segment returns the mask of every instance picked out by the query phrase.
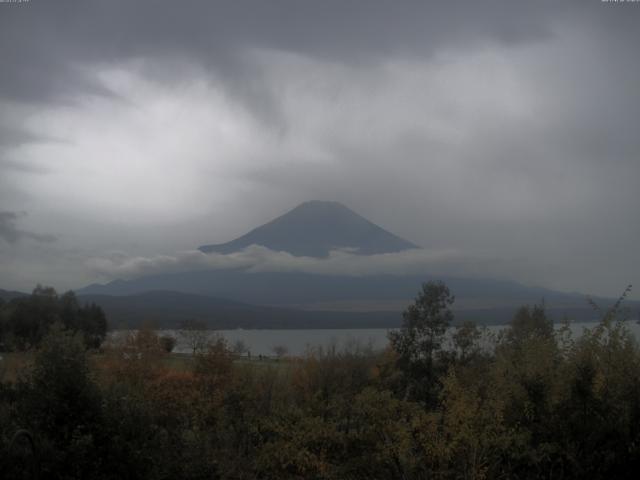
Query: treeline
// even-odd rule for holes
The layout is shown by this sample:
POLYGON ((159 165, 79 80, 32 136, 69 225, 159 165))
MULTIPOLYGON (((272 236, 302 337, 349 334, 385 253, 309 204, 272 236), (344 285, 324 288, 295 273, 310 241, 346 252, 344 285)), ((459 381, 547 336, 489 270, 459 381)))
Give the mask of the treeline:
POLYGON ((43 341, 30 371, 16 381, 0 383, 0 470, 10 479, 39 474, 41 478, 150 479, 351 479, 635 478, 640 462, 640 347, 619 316, 618 307, 603 313, 601 322, 574 339, 568 327, 554 329, 542 306, 521 308, 505 332, 491 339, 471 323, 456 327, 451 346, 445 348, 453 298, 444 284, 425 284, 413 305, 405 311, 403 329, 391 335, 388 349, 378 353, 359 347, 310 351, 304 358, 273 362, 238 361, 221 338, 198 350, 188 363, 176 363, 153 331, 144 329, 119 341, 107 342, 101 354, 88 355, 83 337, 55 326, 43 341))
POLYGON ((85 346, 89 348, 98 348, 105 338, 107 330, 107 322, 105 314, 100 307, 95 304, 80 305, 75 294, 71 290, 59 296, 53 288, 38 285, 33 291, 31 295, 16 298, 6 301, 0 298, 0 351, 24 351, 38 347, 53 325, 59 322, 66 331, 81 334, 85 346))

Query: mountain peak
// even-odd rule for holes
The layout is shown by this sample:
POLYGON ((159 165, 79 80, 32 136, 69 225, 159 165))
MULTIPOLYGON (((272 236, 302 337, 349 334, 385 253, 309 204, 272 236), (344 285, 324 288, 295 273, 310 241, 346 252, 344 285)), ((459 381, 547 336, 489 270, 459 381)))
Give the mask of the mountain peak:
POLYGON ((336 201, 320 200, 309 200, 300 204, 292 210, 303 208, 336 208, 350 210, 350 209, 341 203, 336 201))
POLYGON ((263 225, 232 241, 223 244, 202 246, 198 249, 206 253, 216 252, 225 254, 235 252, 254 244, 263 246, 276 251, 285 251, 296 256, 326 257, 330 250, 342 248, 353 249, 355 253, 364 254, 390 253, 419 247, 387 231, 354 212, 343 204, 333 201, 312 200, 303 203, 281 216, 263 225))
POLYGON ((343 204, 337 201, 315 200, 309 200, 298 205, 285 214, 281 218, 287 216, 301 216, 299 215, 310 216, 307 220, 316 220, 313 216, 317 215, 332 216, 349 216, 363 218, 343 204))

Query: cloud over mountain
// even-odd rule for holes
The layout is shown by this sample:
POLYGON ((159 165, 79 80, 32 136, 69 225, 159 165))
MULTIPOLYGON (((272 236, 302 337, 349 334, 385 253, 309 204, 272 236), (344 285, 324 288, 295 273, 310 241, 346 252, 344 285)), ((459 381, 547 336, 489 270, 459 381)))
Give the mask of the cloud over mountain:
POLYGON ((204 270, 240 269, 248 273, 265 272, 289 272, 355 276, 385 274, 402 275, 416 273, 469 270, 478 264, 478 260, 453 249, 423 249, 385 230, 337 202, 323 201, 307 201, 278 217, 227 243, 203 246, 194 251, 185 251, 172 255, 160 255, 149 257, 128 257, 119 253, 105 258, 93 258, 87 263, 91 268, 110 278, 135 278, 141 276, 204 270))
POLYGON ((454 250, 441 250, 413 249, 390 253, 368 255, 364 256, 346 250, 331 250, 326 257, 295 256, 285 251, 274 251, 260 245, 252 245, 239 251, 227 254, 215 253, 206 253, 196 250, 179 252, 174 255, 160 255, 148 257, 127 257, 120 255, 109 257, 95 257, 87 260, 87 266, 106 279, 130 279, 143 276, 203 270, 242 269, 248 273, 263 272, 293 272, 333 275, 361 276, 366 275, 389 274, 400 275, 422 273, 438 273, 475 275, 482 271, 491 272, 492 268, 499 265, 498 259, 473 257, 454 250))

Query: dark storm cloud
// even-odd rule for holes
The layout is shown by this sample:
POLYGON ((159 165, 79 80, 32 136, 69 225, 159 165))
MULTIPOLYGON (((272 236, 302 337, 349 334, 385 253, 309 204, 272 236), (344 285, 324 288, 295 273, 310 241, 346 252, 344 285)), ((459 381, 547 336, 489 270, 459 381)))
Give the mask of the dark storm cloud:
POLYGON ((224 75, 237 79, 247 73, 241 57, 243 51, 251 47, 270 48, 345 62, 366 62, 390 55, 428 56, 443 43, 465 47, 468 43, 493 41, 508 44, 532 41, 551 35, 549 23, 570 11, 568 2, 408 2, 401 4, 390 1, 345 2, 341 1, 304 2, 296 1, 152 1, 148 0, 99 2, 66 0, 54 1, 33 0, 27 4, 3 5, 0 14, 0 55, 3 65, 0 75, 0 95, 6 98, 37 101, 83 89, 101 90, 75 68, 82 62, 108 62, 130 57, 166 56, 179 55, 218 69, 224 75))
MULTIPOLYGON (((179 58, 211 69, 240 101, 248 103, 257 115, 273 117, 264 120, 279 121, 278 100, 262 87, 259 73, 246 56, 254 48, 291 52, 327 61, 353 65, 374 63, 391 58, 428 58, 442 48, 463 50, 485 44, 514 46, 545 40, 554 35, 554 26, 573 19, 615 32, 616 51, 633 47, 635 24, 622 9, 602 8, 599 1, 471 1, 441 2, 343 1, 302 2, 295 0, 263 1, 222 1, 116 0, 105 2, 94 0, 33 0, 25 4, 5 4, 0 13, 0 98, 29 102, 68 101, 80 92, 102 95, 116 95, 78 67, 84 64, 117 62, 132 58, 179 58)), ((179 76, 181 72, 171 69, 151 71, 152 75, 179 76)))
POLYGON ((20 217, 25 215, 20 213, 7 211, 0 211, 0 238, 9 244, 13 244, 23 239, 27 239, 39 242, 52 242, 56 240, 56 236, 45 234, 40 234, 24 230, 17 227, 16 223, 20 217))

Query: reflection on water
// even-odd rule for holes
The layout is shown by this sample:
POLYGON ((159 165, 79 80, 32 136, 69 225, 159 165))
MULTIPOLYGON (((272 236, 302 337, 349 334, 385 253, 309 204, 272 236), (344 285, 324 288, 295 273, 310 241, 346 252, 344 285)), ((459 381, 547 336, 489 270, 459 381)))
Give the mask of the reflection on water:
MULTIPOLYGON (((308 349, 321 347, 325 348, 334 346, 338 349, 359 347, 363 348, 370 347, 375 350, 384 349, 388 343, 387 334, 390 329, 313 329, 291 330, 251 330, 236 329, 228 330, 207 331, 206 334, 212 338, 216 335, 222 335, 231 347, 238 342, 242 342, 252 356, 262 355, 273 356, 277 347, 284 347, 288 355, 303 355, 308 349)), ((192 350, 176 330, 163 330, 158 332, 161 335, 171 335, 177 339, 177 344, 174 352, 187 353, 192 350)), ((578 337, 585 328, 593 328, 598 323, 573 323, 570 327, 574 338, 578 337)), ((490 338, 503 330, 506 326, 488 326, 485 332, 485 342, 490 342, 490 338)), ((640 340, 640 325, 635 322, 626 322, 627 328, 640 340)), ((115 337, 126 335, 128 331, 121 330, 110 333, 115 337)), ((562 325, 556 325, 557 329, 562 325)))

